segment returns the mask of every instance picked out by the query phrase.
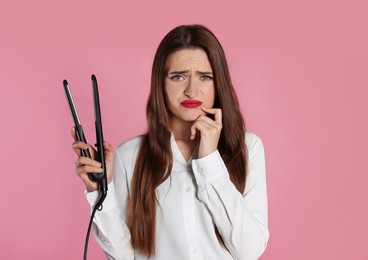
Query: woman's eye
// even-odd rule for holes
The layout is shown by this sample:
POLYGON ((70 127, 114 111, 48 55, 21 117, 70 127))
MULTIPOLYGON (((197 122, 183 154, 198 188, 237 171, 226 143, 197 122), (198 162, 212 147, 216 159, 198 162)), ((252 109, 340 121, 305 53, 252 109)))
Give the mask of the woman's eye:
POLYGON ((199 78, 202 80, 211 80, 214 78, 212 76, 204 75, 199 78))
POLYGON ((175 75, 170 78, 175 81, 179 81, 184 80, 184 76, 180 75, 175 75))

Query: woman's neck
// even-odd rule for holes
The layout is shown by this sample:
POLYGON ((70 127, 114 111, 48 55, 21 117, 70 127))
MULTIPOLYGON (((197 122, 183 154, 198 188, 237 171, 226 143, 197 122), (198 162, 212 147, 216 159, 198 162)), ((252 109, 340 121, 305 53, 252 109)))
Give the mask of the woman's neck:
POLYGON ((190 139, 191 133, 191 128, 193 124, 193 122, 184 121, 180 120, 172 120, 171 123, 171 131, 173 132, 175 140, 182 140, 180 141, 191 143, 196 142, 196 140, 192 140, 190 139))
POLYGON ((199 138, 197 138, 193 140, 190 139, 191 133, 191 127, 193 123, 193 122, 184 121, 180 120, 172 120, 171 125, 171 131, 173 132, 176 143, 185 161, 189 161, 190 157, 194 158, 198 158, 196 149, 199 138))

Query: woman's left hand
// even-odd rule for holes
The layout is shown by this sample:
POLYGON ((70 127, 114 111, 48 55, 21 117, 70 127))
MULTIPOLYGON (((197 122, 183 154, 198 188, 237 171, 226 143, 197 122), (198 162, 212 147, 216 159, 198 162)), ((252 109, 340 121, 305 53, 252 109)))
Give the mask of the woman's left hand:
POLYGON ((215 119, 214 121, 206 115, 202 115, 197 118, 191 128, 191 140, 195 140, 198 131, 200 135, 200 140, 198 152, 198 158, 204 157, 214 152, 217 148, 222 128, 222 112, 220 108, 212 108, 202 107, 202 110, 206 113, 214 115, 215 119))

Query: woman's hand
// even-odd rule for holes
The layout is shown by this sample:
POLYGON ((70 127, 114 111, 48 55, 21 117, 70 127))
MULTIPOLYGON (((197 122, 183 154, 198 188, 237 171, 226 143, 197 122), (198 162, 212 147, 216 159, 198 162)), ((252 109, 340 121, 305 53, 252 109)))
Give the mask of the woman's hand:
MULTIPOLYGON (((72 126, 71 133, 75 141, 73 142, 72 146, 74 150, 78 157, 76 164, 76 173, 82 180, 86 186, 88 192, 94 191, 98 189, 98 184, 90 180, 87 173, 102 173, 101 163, 95 160, 96 159, 97 151, 90 145, 80 141, 77 141, 75 127, 72 126), (88 149, 90 153, 92 158, 85 157, 81 156, 81 149, 88 149)), ((108 142, 104 141, 105 161, 106 171, 107 177, 107 181, 109 184, 112 180, 114 160, 114 155, 112 146, 108 142)))
POLYGON ((191 128, 191 140, 195 140, 198 131, 200 134, 200 142, 198 152, 198 158, 204 157, 214 152, 217 148, 222 128, 222 110, 218 108, 212 108, 202 107, 202 110, 206 113, 212 114, 215 116, 215 120, 213 120, 206 115, 202 115, 197 118, 191 128))

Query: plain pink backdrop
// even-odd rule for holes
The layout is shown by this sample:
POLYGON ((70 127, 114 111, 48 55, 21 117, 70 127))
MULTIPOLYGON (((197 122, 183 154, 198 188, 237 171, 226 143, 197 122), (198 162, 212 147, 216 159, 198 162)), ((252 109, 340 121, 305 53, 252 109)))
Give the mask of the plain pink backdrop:
MULTIPOLYGON (((261 260, 325 260, 368 260, 368 169, 367 165, 368 129, 368 7, 366 1, 226 1, 218 4, 214 1, 54 1, 1 1, 0 10, 0 54, 1 166, 0 259, 81 259, 90 210, 83 194, 84 186, 74 173, 74 162, 76 158, 71 149, 72 138, 69 133, 72 122, 61 81, 67 78, 72 88, 88 140, 95 141, 90 76, 94 72, 99 81, 105 138, 115 146, 129 138, 145 131, 145 107, 149 86, 151 65, 155 49, 163 36, 171 29, 179 24, 198 23, 206 25, 217 35, 225 50, 248 129, 261 137, 265 145, 268 183, 270 242, 261 260)), ((89 259, 105 259, 94 239, 90 239, 89 259)))

